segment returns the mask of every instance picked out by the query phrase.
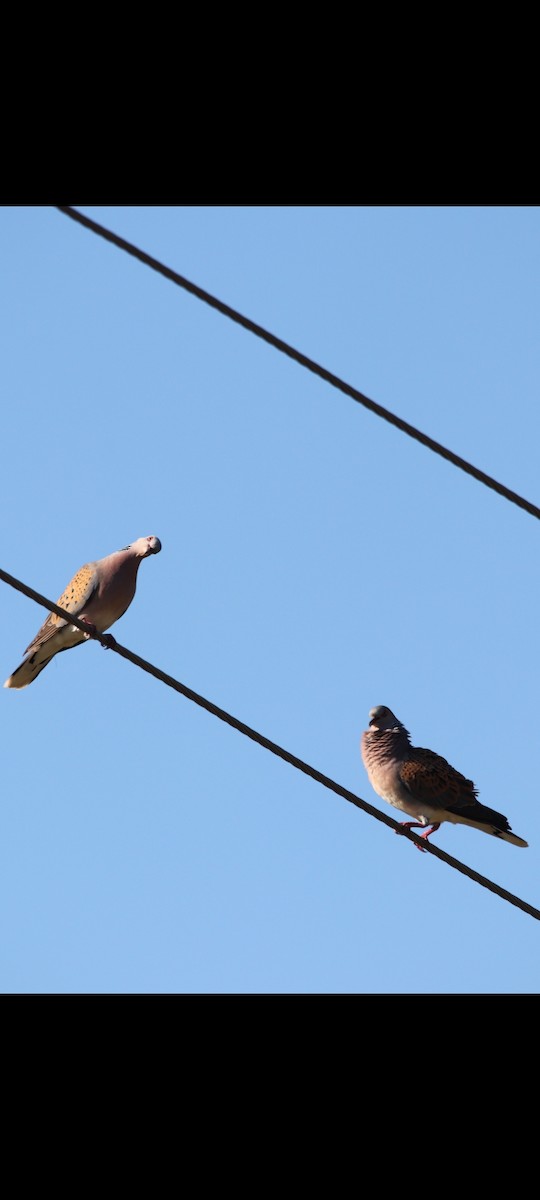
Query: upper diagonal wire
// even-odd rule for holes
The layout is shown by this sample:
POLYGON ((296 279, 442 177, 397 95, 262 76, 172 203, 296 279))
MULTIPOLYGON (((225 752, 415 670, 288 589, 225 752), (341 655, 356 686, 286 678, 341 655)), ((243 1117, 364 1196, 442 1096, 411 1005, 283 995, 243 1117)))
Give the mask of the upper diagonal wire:
POLYGON ((287 343, 169 267, 71 206, 57 206, 58 210, 140 261, 257 336, 372 412, 377 415, 507 500, 540 520, 540 507, 525 498, 373 400, 287 343))

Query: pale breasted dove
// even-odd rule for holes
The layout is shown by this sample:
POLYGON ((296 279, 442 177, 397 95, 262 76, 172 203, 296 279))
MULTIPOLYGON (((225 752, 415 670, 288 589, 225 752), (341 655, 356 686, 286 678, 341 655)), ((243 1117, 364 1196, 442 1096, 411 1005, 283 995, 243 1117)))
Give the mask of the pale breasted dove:
POLYGON ((379 796, 396 808, 412 816, 414 820, 400 823, 408 828, 430 826, 420 837, 427 839, 444 821, 468 825, 521 847, 527 847, 528 843, 513 833, 506 817, 480 803, 476 798, 478 793, 473 783, 457 771, 442 757, 430 750, 411 746, 409 733, 388 707, 381 705, 371 709, 369 713, 369 729, 363 732, 361 742, 362 759, 372 786, 379 796))
POLYGON ((79 569, 57 602, 59 606, 89 624, 88 634, 51 612, 26 651, 24 660, 6 681, 3 687, 20 689, 29 685, 57 653, 81 644, 96 632, 102 633, 109 628, 126 612, 135 594, 138 569, 143 558, 161 552, 161 543, 156 536, 140 538, 123 549, 94 562, 87 563, 79 569))

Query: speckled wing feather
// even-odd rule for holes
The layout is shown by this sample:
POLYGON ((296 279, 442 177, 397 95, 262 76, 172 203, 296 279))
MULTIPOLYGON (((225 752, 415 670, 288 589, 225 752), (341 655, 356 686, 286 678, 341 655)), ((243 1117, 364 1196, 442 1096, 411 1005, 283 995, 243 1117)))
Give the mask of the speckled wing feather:
POLYGON ((415 799, 435 807, 447 808, 451 811, 458 810, 469 805, 475 805, 478 793, 473 783, 454 768, 443 757, 428 749, 417 747, 411 747, 408 758, 399 766, 399 777, 415 799))
MULTIPOLYGON (((78 570, 57 602, 58 606, 63 608, 76 616, 85 609, 98 586, 96 563, 88 563, 78 570)), ((24 653, 32 653, 43 645, 60 629, 68 623, 58 615, 51 612, 24 653)))

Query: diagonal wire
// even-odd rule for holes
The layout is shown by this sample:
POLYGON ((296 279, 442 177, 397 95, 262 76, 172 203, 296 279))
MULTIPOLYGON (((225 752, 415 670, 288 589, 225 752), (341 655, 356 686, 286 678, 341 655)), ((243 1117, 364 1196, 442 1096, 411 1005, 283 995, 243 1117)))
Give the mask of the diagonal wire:
MULTIPOLYGON (((113 644, 109 645, 110 636, 96 632, 93 636, 107 648, 112 649, 139 668, 173 689, 317 782, 415 843, 418 847, 437 857, 461 873, 536 919, 540 920, 539 910, 487 878, 401 825, 392 818, 288 751, 168 674, 112 639, 113 644)), ((0 579, 73 625, 88 633, 88 626, 83 622, 0 568, 0 579)))
POLYGON ((61 212, 129 254, 268 343, 348 396, 475 479, 536 518, 540 520, 540 508, 399 417, 374 401, 284 341, 134 245, 70 206, 56 206, 61 212))

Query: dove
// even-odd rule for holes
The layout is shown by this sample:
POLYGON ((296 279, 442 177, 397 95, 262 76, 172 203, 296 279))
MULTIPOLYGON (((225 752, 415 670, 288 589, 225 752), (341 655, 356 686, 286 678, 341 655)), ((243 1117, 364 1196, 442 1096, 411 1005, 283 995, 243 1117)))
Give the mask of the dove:
POLYGON ((480 803, 477 799, 478 792, 473 783, 448 763, 446 759, 431 750, 412 746, 409 733, 401 722, 387 706, 379 705, 369 711, 369 728, 363 732, 361 740, 361 754, 371 785, 379 796, 396 808, 415 819, 400 824, 408 828, 431 827, 418 836, 427 839, 438 830, 443 821, 466 825, 502 839, 518 847, 527 847, 528 843, 513 833, 506 817, 480 803))
POLYGON ((113 625, 127 610, 135 595, 138 569, 143 559, 161 551, 161 541, 154 535, 140 538, 124 548, 96 561, 85 564, 76 573, 57 602, 58 606, 73 614, 88 625, 88 632, 84 632, 56 614, 51 612, 26 650, 24 660, 4 683, 4 687, 22 689, 31 684, 56 654, 83 643, 97 632, 102 633, 113 625))

